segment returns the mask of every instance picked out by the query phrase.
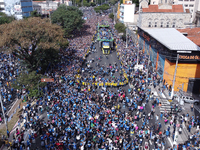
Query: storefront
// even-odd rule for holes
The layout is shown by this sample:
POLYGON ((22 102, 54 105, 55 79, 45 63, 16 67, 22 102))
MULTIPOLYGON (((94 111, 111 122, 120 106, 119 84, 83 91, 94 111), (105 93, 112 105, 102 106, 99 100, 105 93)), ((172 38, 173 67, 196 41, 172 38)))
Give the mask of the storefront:
POLYGON ((152 66, 157 72, 159 76, 165 80, 168 84, 172 86, 172 83, 175 70, 176 62, 178 54, 179 54, 177 71, 175 83, 175 91, 178 91, 184 83, 184 91, 189 92, 200 93, 200 87, 196 86, 197 85, 193 83, 200 81, 200 48, 177 30, 172 28, 158 29, 144 29, 138 28, 139 41, 139 45, 145 54, 147 54, 152 62, 152 66))

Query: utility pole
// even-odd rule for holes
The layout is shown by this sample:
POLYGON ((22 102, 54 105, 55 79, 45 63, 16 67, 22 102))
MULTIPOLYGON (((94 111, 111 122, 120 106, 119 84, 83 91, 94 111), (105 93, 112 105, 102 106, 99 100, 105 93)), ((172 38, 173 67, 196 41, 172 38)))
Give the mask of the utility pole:
POLYGON ((146 80, 146 84, 148 81, 148 69, 149 71, 148 67, 149 69, 150 59, 150 55, 149 55, 147 67, 147 71, 146 80))
POLYGON ((113 5, 113 9, 114 21, 114 25, 115 23, 115 14, 114 7, 113 5))
MULTIPOLYGON (((137 67, 138 65, 139 61, 138 63, 139 59, 139 42, 137 39, 137 47, 138 48, 137 55, 137 67)), ((136 34, 136 40, 137 38, 137 36, 136 34)))
POLYGON ((176 64, 175 69, 173 80, 172 88, 171 97, 172 100, 174 93, 175 80, 176 78, 177 68, 178 64, 179 54, 177 54, 176 64))
POLYGON ((128 29, 126 27, 126 49, 128 47, 127 40, 127 35, 128 29))
POLYGON ((39 86, 40 79, 38 82, 38 95, 40 95, 39 86))
POLYGON ((2 110, 3 115, 6 126, 6 131, 8 131, 7 121, 5 116, 4 109, 2 101, 2 97, 0 93, 0 99, 2 110))

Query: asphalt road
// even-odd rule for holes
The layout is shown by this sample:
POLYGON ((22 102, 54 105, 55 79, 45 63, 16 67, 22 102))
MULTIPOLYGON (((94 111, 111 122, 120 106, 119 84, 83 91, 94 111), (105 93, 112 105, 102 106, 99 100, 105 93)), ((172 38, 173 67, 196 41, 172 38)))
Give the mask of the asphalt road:
MULTIPOLYGON (((98 62, 101 65, 107 66, 110 64, 112 64, 117 63, 119 67, 120 66, 120 62, 118 58, 117 57, 117 52, 114 50, 113 49, 109 55, 103 55, 102 51, 100 49, 96 43, 96 51, 91 51, 89 55, 87 56, 86 61, 86 62, 92 60, 92 58, 94 58, 94 62, 90 64, 92 68, 97 70, 98 68, 94 65, 98 62), (98 59, 101 55, 101 59, 100 61, 95 59, 97 57, 98 59)), ((36 147, 42 150, 43 148, 40 147, 40 137, 39 135, 36 139, 36 143, 34 144, 32 144, 31 149, 35 149, 36 147)), ((146 105, 145 110, 145 112, 148 113, 151 111, 151 102, 150 102, 146 105)), ((126 92, 126 94, 129 98, 130 96, 128 93, 128 89, 130 88, 128 84, 127 85, 120 87, 123 88, 126 92)), ((47 115, 45 111, 44 113, 39 117, 43 119, 41 120, 47 121, 47 115)), ((151 126, 155 124, 155 117, 154 117, 150 120, 149 125, 150 126, 151 126)), ((153 150, 154 148, 154 144, 152 141, 148 141, 149 143, 150 149, 153 150)), ((115 92, 117 92, 117 88, 115 87, 109 87, 109 89, 115 92)), ((122 111, 128 112, 128 109, 126 108, 121 107, 122 111)), ((164 130, 165 126, 163 122, 161 122, 162 126, 161 130, 164 130)), ((166 142, 166 147, 170 146, 170 144, 167 139, 166 142)), ((142 122, 141 119, 138 123, 138 126, 142 126, 142 122)), ((25 136, 26 137, 28 138, 28 135, 29 131, 30 130, 26 131, 25 136)), ((156 109, 156 114, 160 114, 160 113, 158 109, 156 109)), ((119 76, 119 73, 117 72, 116 71, 115 76, 119 76)), ((133 111, 132 114, 133 115, 137 112, 133 111)), ((99 88, 98 93, 100 93, 100 89, 99 88)), ((86 67, 86 65, 83 65, 83 67, 86 67)), ((105 77, 106 79, 106 76, 105 77)), ((144 142, 143 143, 144 145, 144 142)))

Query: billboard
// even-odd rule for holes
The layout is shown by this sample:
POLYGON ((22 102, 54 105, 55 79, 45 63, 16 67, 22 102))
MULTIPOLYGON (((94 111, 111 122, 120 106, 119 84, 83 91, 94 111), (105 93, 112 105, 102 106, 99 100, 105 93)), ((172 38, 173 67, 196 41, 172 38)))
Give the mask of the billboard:
POLYGON ((23 19, 22 11, 21 6, 21 0, 6 0, 5 3, 5 13, 10 16, 12 15, 16 17, 14 18, 18 19, 16 20, 23 19))

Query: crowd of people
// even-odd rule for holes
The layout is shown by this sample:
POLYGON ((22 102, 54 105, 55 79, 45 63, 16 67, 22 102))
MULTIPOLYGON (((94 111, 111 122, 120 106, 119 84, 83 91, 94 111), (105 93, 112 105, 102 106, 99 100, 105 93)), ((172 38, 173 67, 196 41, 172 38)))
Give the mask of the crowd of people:
MULTIPOLYGON (((17 128, 14 135, 11 144, 13 148, 18 150, 31 149, 34 145, 34 149, 44 149, 49 150, 60 149, 79 150, 95 149, 102 150, 106 149, 125 150, 137 150, 141 149, 148 150, 152 148, 159 150, 164 149, 171 150, 173 147, 166 147, 166 138, 171 136, 172 138, 175 131, 171 133, 170 127, 176 129, 178 116, 166 111, 163 115, 156 113, 156 109, 159 108, 159 99, 154 99, 153 94, 149 86, 151 84, 159 84, 150 80, 146 83, 146 69, 148 61, 147 57, 141 52, 137 53, 136 47, 130 38, 129 47, 125 49, 125 42, 119 38, 117 31, 113 28, 113 24, 107 15, 103 17, 98 15, 92 10, 89 12, 85 12, 83 17, 87 17, 85 25, 90 26, 86 29, 84 29, 80 32, 74 32, 75 36, 69 40, 70 44, 69 48, 61 50, 62 58, 61 63, 53 69, 48 70, 46 75, 55 79, 55 83, 48 83, 46 95, 38 99, 34 107, 29 104, 24 108, 21 118, 25 122, 21 130, 17 128), (117 51, 119 57, 123 65, 112 64, 107 68, 104 66, 98 66, 99 70, 93 70, 89 67, 82 69, 85 53, 90 48, 97 24, 101 20, 107 20, 110 24, 111 30, 116 40, 118 50, 117 51), (96 81, 100 79, 103 82, 108 80, 123 80, 123 76, 119 76, 121 69, 124 69, 130 82, 135 87, 126 91, 123 87, 111 88, 102 87, 98 92, 97 86, 90 90, 86 88, 82 88, 82 84, 76 81, 76 74, 82 72, 81 80, 92 81, 96 81), (134 69, 137 59, 139 54, 138 63, 145 65, 142 70, 134 69), (43 120, 39 117, 45 110, 47 113, 47 121, 43 120), (29 131, 27 140, 24 135, 27 129, 29 131), (164 126, 162 122, 167 120, 164 126), (96 78, 91 77, 92 73, 96 78), (170 126, 166 130, 165 126, 170 126)), ((199 124, 199 120, 191 116, 191 118, 185 121, 195 127, 199 124)), ((193 142, 199 145, 199 131, 194 134, 193 142)), ((150 70, 147 78, 158 78, 156 73, 150 70)), ((180 145, 185 149, 190 146, 187 142, 180 145)), ((97 60, 90 60, 94 63, 99 61, 97 57, 97 60)))
MULTIPOLYGON (((0 86, 2 99, 4 110, 5 114, 6 112, 6 116, 8 119, 7 113, 9 109, 15 100, 21 98, 21 96, 23 93, 23 91, 17 90, 11 87, 11 83, 14 81, 21 71, 23 69, 21 65, 20 67, 20 60, 15 57, 15 56, 10 54, 6 54, 2 52, 0 54, 0 86)), ((3 115, 1 109, 0 111, 0 123, 2 123, 3 119, 3 115)))

